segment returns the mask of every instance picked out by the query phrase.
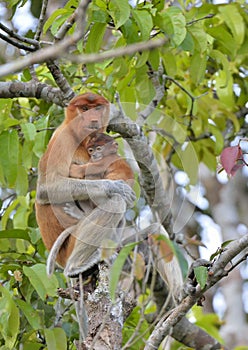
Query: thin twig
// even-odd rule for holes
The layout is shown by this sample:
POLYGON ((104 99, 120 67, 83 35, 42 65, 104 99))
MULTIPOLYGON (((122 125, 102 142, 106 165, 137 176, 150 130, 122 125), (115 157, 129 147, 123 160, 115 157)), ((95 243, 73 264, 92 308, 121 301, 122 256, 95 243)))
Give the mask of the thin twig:
POLYGON ((26 51, 34 52, 36 49, 34 47, 25 45, 14 40, 9 37, 4 35, 1 32, 0 35, 0 39, 1 39, 10 44, 13 46, 18 47, 16 48, 22 49, 26 51))
POLYGON ((40 39, 44 24, 45 20, 46 10, 47 10, 48 0, 43 0, 42 3, 41 13, 40 14, 38 23, 36 31, 34 38, 35 40, 39 41, 40 39))
POLYGON ((32 45, 36 47, 38 46, 38 42, 36 40, 29 38, 24 37, 22 36, 10 29, 6 26, 4 24, 0 23, 0 29, 1 29, 5 32, 11 37, 17 39, 17 40, 27 44, 32 45))
POLYGON ((187 26, 188 24, 188 26, 203 20, 212 18, 216 15, 214 14, 209 14, 201 18, 197 19, 191 21, 186 23, 187 26))
POLYGON ((59 41, 63 39, 68 31, 73 25, 75 23, 76 19, 77 12, 75 11, 61 26, 58 31, 55 35, 55 37, 54 35, 55 41, 59 41))
POLYGON ((148 116, 152 115, 151 114, 158 105, 161 100, 164 96, 165 91, 164 86, 165 85, 160 83, 160 79, 162 78, 162 72, 160 72, 161 69, 156 72, 153 72, 151 67, 148 61, 147 65, 148 64, 150 68, 150 77, 156 92, 156 95, 145 109, 139 113, 139 115, 137 119, 137 124, 139 125, 143 125, 148 116))

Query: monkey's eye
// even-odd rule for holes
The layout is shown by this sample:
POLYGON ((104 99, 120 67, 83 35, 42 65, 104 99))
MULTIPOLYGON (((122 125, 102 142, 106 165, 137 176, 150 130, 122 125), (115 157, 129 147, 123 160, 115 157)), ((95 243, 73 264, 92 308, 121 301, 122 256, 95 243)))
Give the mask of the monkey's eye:
POLYGON ((83 111, 85 111, 89 110, 88 106, 86 105, 82 105, 78 107, 83 111))
POLYGON ((98 110, 102 109, 104 106, 102 105, 96 105, 95 109, 98 110))
POLYGON ((94 151, 94 149, 92 148, 88 148, 88 154, 92 154, 94 151))
POLYGON ((96 151, 100 152, 101 150, 102 152, 102 147, 101 146, 97 146, 96 149, 96 151))

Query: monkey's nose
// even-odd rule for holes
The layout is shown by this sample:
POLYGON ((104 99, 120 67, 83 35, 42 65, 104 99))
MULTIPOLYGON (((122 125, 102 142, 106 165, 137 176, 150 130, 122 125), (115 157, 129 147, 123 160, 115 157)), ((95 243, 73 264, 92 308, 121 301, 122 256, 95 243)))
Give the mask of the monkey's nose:
POLYGON ((90 127, 94 129, 98 129, 99 128, 99 124, 98 120, 92 120, 91 123, 90 127))

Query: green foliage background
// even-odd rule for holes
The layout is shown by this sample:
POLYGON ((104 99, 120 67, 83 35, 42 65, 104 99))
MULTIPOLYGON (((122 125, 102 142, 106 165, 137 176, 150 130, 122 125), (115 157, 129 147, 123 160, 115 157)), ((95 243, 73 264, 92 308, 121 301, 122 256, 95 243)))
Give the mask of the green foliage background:
MULTIPOLYGON (((158 108, 159 112, 151 115, 144 126, 145 134, 156 128, 157 134, 154 147, 165 159, 171 156, 172 147, 178 152, 172 154, 171 161, 176 168, 185 170, 193 184, 197 177, 197 167, 186 167, 191 157, 187 147, 182 147, 189 138, 199 162, 203 162, 211 171, 216 172, 217 158, 226 143, 233 139, 246 124, 245 116, 239 113, 246 105, 248 93, 247 75, 248 49, 248 19, 244 0, 224 5, 214 5, 209 2, 196 7, 192 1, 179 1, 180 5, 163 7, 163 1, 142 2, 135 7, 131 7, 127 0, 122 1, 94 0, 89 8, 87 21, 88 37, 77 44, 73 51, 74 55, 103 51, 154 38, 168 36, 168 43, 160 48, 132 55, 109 59, 101 63, 81 65, 62 60, 58 63, 74 91, 80 93, 90 90, 102 94, 112 102, 117 91, 129 117, 136 121, 137 114, 136 107, 150 104, 156 92, 149 72, 158 70, 161 61, 164 70, 166 93, 158 108)), ((62 274, 56 273, 51 279, 47 278, 45 270, 46 251, 41 240, 35 219, 34 206, 38 162, 45 149, 53 130, 62 120, 64 111, 61 107, 31 98, 15 98, 11 99, 0 99, 0 185, 2 189, 1 209, 0 256, 1 260, 0 269, 0 349, 6 350, 11 349, 74 349, 73 339, 78 336, 77 326, 70 316, 74 312, 67 301, 59 301, 56 292, 58 286, 65 287, 66 282, 62 274), (56 310, 59 302, 63 318, 59 319, 56 310)), ((43 35, 52 40, 60 27, 74 11, 78 4, 77 0, 69 0, 64 7, 56 10, 47 20, 43 29, 43 35)), ((42 64, 35 68, 39 81, 56 86, 46 65, 42 64)), ((21 73, 7 76, 4 81, 20 80, 26 83, 32 79, 28 68, 21 73)), ((13 14, 25 1, 12 0, 8 2, 9 11, 13 14)), ((137 309, 131 322, 138 322, 137 309)), ((69 36, 75 30, 74 26, 69 30, 69 36)), ((32 37, 31 31, 27 34, 32 37)))

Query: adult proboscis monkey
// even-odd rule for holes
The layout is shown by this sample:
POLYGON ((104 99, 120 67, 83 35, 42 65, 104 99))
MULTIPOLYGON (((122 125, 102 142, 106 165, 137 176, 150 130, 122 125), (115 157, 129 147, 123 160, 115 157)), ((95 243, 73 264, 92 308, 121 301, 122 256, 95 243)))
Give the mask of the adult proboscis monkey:
MULTIPOLYGON (((88 138, 86 149, 90 158, 89 163, 81 165, 72 164, 70 168, 70 176, 76 178, 83 178, 92 180, 107 179, 118 179, 126 181, 131 186, 133 186, 134 180, 134 174, 129 164, 121 157, 117 154, 118 148, 118 144, 111 136, 101 133, 93 133, 88 138)), ((80 242, 75 247, 68 261, 65 271, 67 275, 67 269, 70 269, 74 262, 81 261, 81 271, 85 270, 92 266, 97 261, 94 257, 96 253, 99 257, 99 250, 97 253, 97 245, 86 244, 86 239, 84 238, 85 232, 83 228, 82 231, 77 233, 77 237, 80 242)), ((52 273, 54 269, 54 263, 57 255, 65 239, 72 233, 71 228, 64 231, 55 242, 49 254, 47 265, 48 274, 52 273)), ((79 220, 82 218, 83 212, 78 207, 83 207, 84 211, 88 211, 84 207, 85 202, 79 202, 77 204, 73 204, 66 208, 66 211, 73 217, 79 220)), ((122 238, 121 235, 122 230, 125 224, 124 217, 121 223, 119 223, 116 232, 117 237, 110 236, 111 231, 104 238, 112 239, 116 242, 120 242, 122 238)), ((94 207, 94 203, 91 204, 93 205, 88 207, 91 212, 94 207)), ((87 243, 89 240, 87 237, 87 243)))
MULTIPOLYGON (((36 214, 37 220, 45 246, 50 250, 58 237, 65 229, 71 229, 71 233, 58 253, 57 261, 61 266, 65 266, 75 246, 78 242, 75 236, 83 230, 87 230, 87 236, 90 231, 93 236, 88 240, 89 244, 97 235, 98 237, 103 227, 102 235, 107 234, 107 228, 113 229, 117 227, 123 216, 126 206, 131 206, 136 197, 133 191, 124 181, 102 180, 94 180, 69 178, 70 164, 84 164, 88 162, 89 156, 85 148, 89 135, 94 131, 105 132, 109 119, 109 102, 102 96, 90 93, 86 93, 72 99, 65 111, 65 118, 63 122, 55 131, 49 143, 46 151, 39 162, 36 205, 36 214), (94 208, 87 218, 86 224, 84 215, 80 220, 73 218, 64 212, 65 203, 77 201, 84 201, 87 208, 87 202, 92 199, 96 202, 99 201, 105 205, 94 208)), ((72 266, 67 266, 67 272, 69 276, 74 276, 81 272, 81 262, 74 261, 72 266)))

